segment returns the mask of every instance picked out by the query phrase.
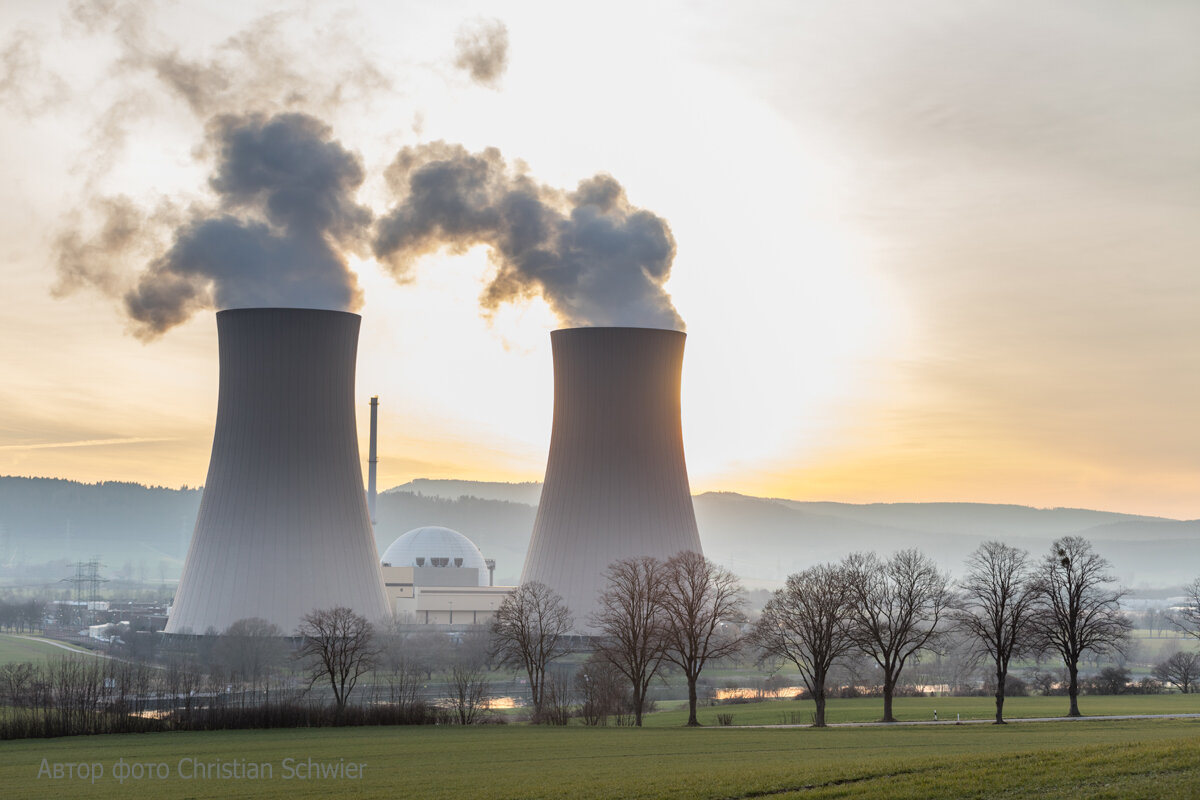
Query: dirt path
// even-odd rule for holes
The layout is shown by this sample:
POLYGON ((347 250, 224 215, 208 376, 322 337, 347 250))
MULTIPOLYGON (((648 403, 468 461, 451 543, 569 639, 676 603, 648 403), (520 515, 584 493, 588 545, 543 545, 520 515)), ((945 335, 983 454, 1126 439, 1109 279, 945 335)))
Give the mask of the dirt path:
MULTIPOLYGON (((1011 724, 1022 723, 1069 722, 1161 719, 1200 719, 1200 713, 1180 713, 1172 714, 1099 715, 1075 717, 1062 717, 1006 718, 1006 722, 1011 724)), ((861 722, 829 723, 826 727, 877 727, 967 725, 994 724, 993 718, 974 718, 963 720, 939 720, 901 721, 889 723, 881 722, 861 722)), ((812 724, 777 724, 766 725, 725 726, 744 728, 811 728, 812 724)))

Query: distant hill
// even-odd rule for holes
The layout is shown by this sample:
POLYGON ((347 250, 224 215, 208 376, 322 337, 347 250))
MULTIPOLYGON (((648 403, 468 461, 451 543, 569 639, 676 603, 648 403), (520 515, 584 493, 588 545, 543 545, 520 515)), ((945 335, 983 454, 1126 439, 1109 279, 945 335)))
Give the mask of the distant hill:
POLYGON ((956 534, 967 533, 984 537, 1006 535, 1018 530, 1027 535, 1058 537, 1087 529, 1126 523, 1175 522, 1157 518, 1088 510, 1063 508, 1043 509, 1013 505, 966 503, 924 503, 852 504, 825 502, 810 502, 776 499, 778 503, 803 511, 912 530, 956 534))
MULTIPOLYGON (((1113 565, 1118 578, 1131 587, 1175 587, 1200 576, 1200 523, 1078 509, 1039 509, 1017 506, 962 503, 894 504, 850 504, 762 498, 712 491, 693 498, 705 554, 736 571, 750 587, 774 588, 792 572, 860 550, 887 553, 914 546, 929 554, 947 571, 960 574, 964 558, 985 539, 996 538, 1041 555, 1055 537, 1074 533, 1089 538, 1113 565)), ((178 576, 202 493, 197 489, 171 489, 124 483, 85 484, 62 480, 0 477, 0 577, 27 575, 31 566, 53 561, 62 578, 69 563, 99 555, 109 575, 122 568, 157 579, 162 569, 170 579, 178 576)), ((405 531, 424 525, 442 525, 463 532, 497 563, 496 582, 512 584, 519 579, 535 517, 541 485, 421 479, 387 490, 378 497, 376 540, 380 552, 405 531)))
MULTIPOLYGON (((703 547, 709 556, 734 570, 751 586, 777 586, 790 573, 822 561, 841 559, 848 552, 873 550, 884 554, 912 546, 931 554, 946 571, 960 573, 964 559, 982 542, 995 537, 1040 556, 1057 536, 1079 535, 1089 538, 1114 565, 1114 571, 1128 586, 1174 587, 1200 576, 1200 521, 1186 521, 1081 509, 1041 509, 1014 505, 958 503, 849 504, 752 497, 733 493, 710 492, 693 497, 703 547)), ((446 524, 474 538, 490 530, 490 542, 523 561, 541 488, 539 483, 516 484, 424 479, 390 489, 388 495, 420 493, 421 497, 468 504, 468 498, 528 504, 528 525, 491 526, 486 516, 446 524)))
POLYGON ((425 496, 438 497, 453 500, 464 497, 520 503, 535 506, 539 503, 542 486, 541 482, 508 483, 454 480, 416 479, 407 483, 386 490, 384 494, 402 492, 425 496))
POLYGON ((24 566, 49 562, 70 563, 99 557, 109 571, 130 570, 135 577, 140 569, 153 579, 178 576, 187 548, 202 493, 199 489, 173 489, 120 482, 85 483, 56 479, 13 477, 0 477, 0 574, 21 572, 24 566))
POLYGON ((859 505, 772 500, 725 493, 707 493, 693 498, 705 553, 744 576, 748 582, 780 582, 790 573, 816 562, 836 560, 853 551, 875 551, 883 554, 914 547, 926 552, 950 573, 961 573, 964 559, 983 541, 996 538, 1040 556, 1056 537, 1078 534, 1092 541, 1098 551, 1112 562, 1115 574, 1128 586, 1174 587, 1200 576, 1200 521, 1180 521, 1075 509, 1047 509, 985 504, 883 504, 859 505))

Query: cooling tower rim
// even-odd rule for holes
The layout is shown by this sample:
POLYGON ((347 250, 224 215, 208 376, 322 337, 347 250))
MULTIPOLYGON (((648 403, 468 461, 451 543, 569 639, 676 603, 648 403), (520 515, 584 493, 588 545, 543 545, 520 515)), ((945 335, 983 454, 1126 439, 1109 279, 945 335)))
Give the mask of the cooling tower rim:
POLYGON ((254 314, 259 315, 267 313, 284 313, 290 316, 307 313, 325 315, 334 314, 361 319, 361 314, 342 310, 310 307, 274 306, 252 306, 250 307, 238 307, 222 309, 216 312, 217 317, 229 315, 254 314))
POLYGON ((676 329, 642 326, 575 326, 551 330, 551 337, 579 335, 586 335, 586 331, 641 331, 656 334, 671 334, 686 337, 688 333, 676 329))

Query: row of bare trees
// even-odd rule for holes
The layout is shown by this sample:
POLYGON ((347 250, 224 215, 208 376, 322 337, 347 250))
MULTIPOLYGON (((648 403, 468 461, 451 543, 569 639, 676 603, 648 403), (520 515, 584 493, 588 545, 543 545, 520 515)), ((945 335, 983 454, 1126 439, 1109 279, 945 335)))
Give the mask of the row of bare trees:
POLYGON ((111 657, 69 655, 45 664, 17 663, 0 665, 0 738, 162 730, 364 724, 422 724, 457 720, 466 724, 476 720, 486 705, 488 686, 483 665, 487 648, 461 641, 455 649, 434 647, 450 641, 446 634, 415 634, 409 640, 395 631, 379 629, 349 608, 330 608, 306 614, 291 641, 275 625, 259 618, 240 619, 219 635, 175 638, 158 650, 154 661, 138 658, 116 646, 111 657), (422 677, 445 668, 444 706, 421 696, 422 677), (369 673, 366 701, 352 706, 349 698, 369 673), (438 666, 427 664, 428 650, 437 650, 438 666))
MULTIPOLYGON (((1176 651, 1154 667, 1154 677, 1166 684, 1173 684, 1184 694, 1195 691, 1200 684, 1200 653, 1192 652, 1176 651)), ((1167 620, 1182 632, 1200 641, 1200 578, 1186 586, 1184 604, 1166 616, 1167 620)))
POLYGON ((0 601, 0 630, 21 633, 41 630, 45 613, 45 602, 37 599, 31 599, 22 601, 12 602, 0 601))
POLYGON ((884 721, 894 721, 891 702, 903 667, 922 653, 937 653, 950 632, 966 633, 978 656, 988 658, 995 671, 996 723, 1002 724, 1008 666, 1015 657, 1051 652, 1061 657, 1068 674, 1069 716, 1078 716, 1079 662, 1085 653, 1104 653, 1122 650, 1132 624, 1119 608, 1125 590, 1114 587, 1108 564, 1084 538, 1068 536, 1054 542, 1047 557, 1034 563, 1027 552, 994 540, 983 544, 968 559, 966 576, 955 585, 929 558, 915 550, 901 551, 885 561, 872 554, 854 554, 837 564, 822 564, 789 577, 786 585, 770 599, 752 635, 764 653, 795 664, 816 704, 815 725, 825 725, 826 679, 835 662, 854 652, 867 655, 883 673, 884 721))
POLYGON ((1200 641, 1200 577, 1186 587, 1184 604, 1172 613, 1168 615, 1168 619, 1173 625, 1186 634, 1200 641))
MULTIPOLYGON (((739 624, 745 619, 742 586, 734 574, 694 552, 682 552, 665 561, 650 557, 623 559, 608 566, 606 588, 589 622, 596 631, 594 661, 622 676, 630 691, 634 725, 641 726, 651 682, 666 663, 675 665, 688 680, 689 725, 699 725, 696 717, 698 680, 707 662, 735 653, 744 643, 739 624)), ((547 670, 553 661, 571 652, 574 620, 560 596, 542 583, 530 582, 518 587, 499 607, 492 623, 493 649, 498 665, 525 670, 529 682, 535 722, 544 720, 547 714, 547 670)), ((590 676, 584 672, 585 706, 598 707, 590 676)))

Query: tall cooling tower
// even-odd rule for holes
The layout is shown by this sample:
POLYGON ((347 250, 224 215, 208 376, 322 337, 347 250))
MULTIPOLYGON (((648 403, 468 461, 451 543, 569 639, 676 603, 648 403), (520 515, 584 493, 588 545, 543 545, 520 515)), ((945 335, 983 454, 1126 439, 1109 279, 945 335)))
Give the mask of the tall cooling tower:
POLYGON ((563 329, 552 332, 555 401, 551 441, 544 485, 521 581, 542 581, 561 594, 576 619, 576 629, 589 632, 588 615, 597 609, 597 597, 605 585, 604 571, 614 560, 647 555, 665 559, 683 550, 701 551, 685 463, 680 416, 680 381, 686 334, 670 330, 616 327, 563 329))
POLYGON ((220 311, 217 315, 220 365, 219 399, 210 465, 194 531, 167 629, 167 633, 221 631, 240 618, 262 617, 291 635, 305 613, 343 605, 374 621, 385 618, 389 608, 366 503, 359 456, 353 394, 360 316, 346 312, 308 309, 258 308, 220 311))

